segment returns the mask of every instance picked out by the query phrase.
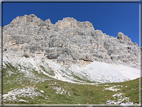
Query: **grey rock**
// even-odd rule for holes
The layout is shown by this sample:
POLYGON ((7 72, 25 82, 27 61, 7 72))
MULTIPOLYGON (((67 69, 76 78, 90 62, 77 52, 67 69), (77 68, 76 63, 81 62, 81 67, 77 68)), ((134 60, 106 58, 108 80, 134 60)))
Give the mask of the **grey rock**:
POLYGON ((11 40, 9 40, 15 42, 15 44, 19 44, 30 43, 28 42, 32 41, 32 37, 28 36, 23 35, 25 36, 18 36, 12 35, 11 38, 11 40))
POLYGON ((129 37, 125 35, 121 32, 119 32, 117 38, 118 39, 122 39, 128 41, 132 42, 131 41, 131 40, 132 39, 128 38, 129 37))
POLYGON ((115 63, 128 64, 134 67, 139 67, 140 61, 139 62, 140 56, 140 48, 139 48, 137 43, 133 43, 129 37, 125 35, 121 32, 119 32, 117 37, 116 38, 112 36, 107 35, 100 30, 95 30, 93 26, 89 21, 81 22, 80 22, 73 18, 68 17, 61 20, 60 20, 54 24, 51 23, 50 19, 48 19, 44 21, 39 18, 33 14, 29 15, 26 15, 14 18, 11 23, 3 27, 3 40, 4 48, 2 48, 7 50, 3 52, 17 52, 21 53, 18 55, 24 55, 25 53, 30 57, 38 55, 38 54, 46 56, 46 58, 50 59, 59 63, 63 65, 68 65, 80 63, 85 62, 87 64, 94 61, 97 61, 109 63, 115 63))
POLYGON ((28 58, 29 56, 29 55, 25 53, 21 56, 24 57, 28 58))
POLYGON ((49 43, 49 47, 62 47, 63 45, 63 41, 60 39, 51 39, 51 41, 49 43))
POLYGON ((57 59, 59 55, 57 54, 50 54, 46 56, 48 57, 46 58, 51 59, 57 59))

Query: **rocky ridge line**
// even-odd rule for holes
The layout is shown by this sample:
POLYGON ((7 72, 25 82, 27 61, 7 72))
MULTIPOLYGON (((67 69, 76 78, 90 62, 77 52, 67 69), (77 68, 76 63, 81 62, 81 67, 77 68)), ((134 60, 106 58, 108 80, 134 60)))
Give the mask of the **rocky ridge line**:
POLYGON ((91 22, 86 21, 84 22, 80 22, 73 18, 68 17, 61 20, 60 20, 54 24, 51 23, 50 19, 48 19, 44 21, 39 18, 33 14, 32 14, 30 15, 19 16, 14 19, 13 19, 11 23, 3 27, 3 49, 4 55, 9 56, 7 55, 19 56, 24 57, 22 56, 28 57, 45 56, 45 57, 54 61, 62 65, 67 65, 78 64, 85 65, 95 61, 110 63, 115 63, 128 64, 134 67, 135 67, 139 68, 140 50, 137 43, 133 43, 129 37, 125 35, 121 32, 119 32, 117 38, 107 35, 100 30, 95 30, 91 22))

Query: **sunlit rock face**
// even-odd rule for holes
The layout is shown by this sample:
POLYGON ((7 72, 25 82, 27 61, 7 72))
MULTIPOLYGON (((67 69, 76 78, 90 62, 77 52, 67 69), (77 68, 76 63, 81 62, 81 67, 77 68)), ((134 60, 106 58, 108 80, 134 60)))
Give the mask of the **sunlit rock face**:
POLYGON ((92 24, 93 23, 87 22, 89 21, 82 22, 78 21, 75 19, 70 17, 64 18, 60 20, 54 24, 51 23, 50 19, 48 19, 44 21, 39 18, 36 15, 32 14, 30 15, 19 16, 14 19, 13 19, 11 23, 3 27, 3 49, 4 55, 17 56, 21 57, 25 55, 25 54, 29 57, 43 56, 61 65, 65 65, 70 66, 76 64, 86 65, 92 63, 90 62, 96 61, 108 63, 112 63, 129 64, 129 65, 134 67, 139 68, 139 66, 140 50, 137 44, 132 42, 130 38, 122 33, 123 32, 119 32, 117 38, 107 35, 100 30, 95 30, 92 24))

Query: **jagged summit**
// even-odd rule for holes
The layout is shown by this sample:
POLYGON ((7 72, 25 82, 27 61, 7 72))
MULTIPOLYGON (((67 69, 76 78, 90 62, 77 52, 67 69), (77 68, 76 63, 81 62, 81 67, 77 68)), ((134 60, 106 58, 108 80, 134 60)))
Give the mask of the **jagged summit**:
POLYGON ((33 14, 31 14, 29 15, 20 16, 19 18, 19 16, 12 20, 13 21, 9 24, 16 24, 20 25, 18 24, 22 25, 20 24, 25 24, 29 22, 30 24, 30 22, 34 23, 38 25, 40 25, 41 22, 43 22, 43 20, 39 18, 35 15, 33 14))
POLYGON ((118 32, 118 34, 117 39, 121 39, 126 40, 131 42, 131 41, 130 37, 129 39, 128 36, 124 35, 122 32, 118 32))
POLYGON ((4 43, 4 55, 9 54, 16 56, 22 56, 26 54, 30 57, 43 56, 56 62, 62 65, 67 65, 78 64, 85 65, 90 63, 94 61, 98 61, 108 63, 117 63, 128 64, 132 66, 139 67, 139 56, 140 50, 137 44, 132 42, 130 38, 129 38, 121 32, 119 32, 117 37, 112 37, 108 35, 107 35, 100 30, 95 30, 91 22, 86 21, 84 22, 80 22, 75 19, 71 17, 67 17, 60 20, 54 24, 51 23, 50 19, 48 19, 44 21, 39 18, 36 15, 33 14, 29 15, 19 16, 12 20, 12 22, 8 25, 3 27, 4 43))

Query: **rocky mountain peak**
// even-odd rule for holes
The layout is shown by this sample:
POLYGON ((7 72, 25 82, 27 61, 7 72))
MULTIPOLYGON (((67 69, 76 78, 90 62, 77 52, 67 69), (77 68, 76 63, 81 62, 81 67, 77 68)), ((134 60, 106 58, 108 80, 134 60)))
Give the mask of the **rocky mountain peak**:
POLYGON ((52 24, 50 19, 46 19, 48 20, 45 20, 45 23, 52 24))
POLYGON ((62 19, 62 21, 75 22, 77 22, 77 20, 72 17, 66 17, 62 19))
POLYGON ((63 19, 58 21, 58 22, 55 23, 55 27, 56 25, 58 29, 67 28, 82 28, 87 29, 85 28, 90 28, 94 30, 94 28, 92 24, 93 23, 88 22, 90 21, 80 22, 75 19, 71 17, 65 17, 67 18, 63 18, 63 19))
POLYGON ((118 34, 117 39, 121 39, 126 40, 131 42, 131 39, 127 36, 122 33, 123 32, 118 32, 118 34))
POLYGON ((42 22, 44 21, 42 20, 35 15, 33 14, 29 14, 31 15, 27 15, 21 16, 19 18, 19 16, 12 20, 13 21, 9 24, 20 25, 29 23, 33 23, 37 25, 40 25, 41 21, 42 22))
POLYGON ((139 67, 139 54, 140 50, 136 43, 133 43, 130 38, 129 38, 121 32, 119 32, 117 37, 112 37, 108 35, 107 35, 100 30, 94 30, 93 24, 88 21, 82 22, 80 22, 75 19, 71 17, 67 17, 60 20, 54 24, 51 23, 50 19, 48 19, 44 21, 39 18, 33 14, 30 15, 26 15, 18 17, 15 18, 9 25, 5 26, 3 30, 4 42, 4 54, 8 54, 20 56, 22 57, 25 54, 29 56, 29 57, 40 56, 38 55, 43 56, 56 62, 62 65, 67 65, 78 64, 85 65, 95 61, 110 63, 118 63, 129 64, 132 66, 139 67))

